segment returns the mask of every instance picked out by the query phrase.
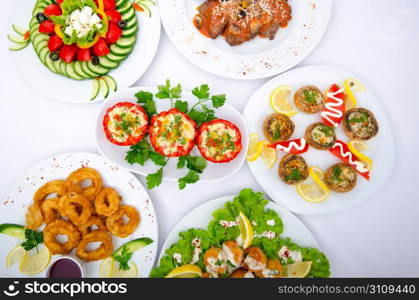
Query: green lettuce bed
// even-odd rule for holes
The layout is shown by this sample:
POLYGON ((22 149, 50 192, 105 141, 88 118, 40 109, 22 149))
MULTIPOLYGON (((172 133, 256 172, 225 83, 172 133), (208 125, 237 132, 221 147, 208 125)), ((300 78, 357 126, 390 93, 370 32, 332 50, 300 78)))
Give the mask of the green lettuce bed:
POLYGON ((194 247, 192 245, 192 240, 197 237, 201 240, 201 246, 202 250, 199 261, 196 263, 202 270, 206 270, 203 262, 203 253, 212 246, 216 246, 220 247, 223 242, 230 240, 235 240, 240 234, 240 230, 238 226, 225 228, 218 223, 222 220, 235 221, 240 212, 244 213, 252 223, 254 232, 257 235, 267 230, 275 232, 276 237, 272 239, 264 237, 255 237, 252 245, 260 247, 269 258, 278 258, 277 254, 280 248, 285 245, 291 250, 300 250, 304 261, 312 261, 312 267, 310 272, 307 277, 330 277, 330 265, 328 259, 322 252, 317 249, 308 247, 301 247, 288 238, 280 238, 283 231, 283 222, 277 213, 273 210, 264 208, 268 202, 261 193, 248 189, 243 189, 233 200, 225 203, 224 208, 216 210, 212 215, 213 219, 209 224, 207 230, 192 228, 186 231, 179 233, 179 239, 177 243, 173 244, 167 249, 158 266, 152 270, 150 277, 155 278, 160 278, 165 276, 171 271, 178 266, 172 256, 176 253, 181 254, 181 265, 189 264, 192 259, 194 247), (274 220, 275 224, 271 226, 266 225, 268 220, 274 220))

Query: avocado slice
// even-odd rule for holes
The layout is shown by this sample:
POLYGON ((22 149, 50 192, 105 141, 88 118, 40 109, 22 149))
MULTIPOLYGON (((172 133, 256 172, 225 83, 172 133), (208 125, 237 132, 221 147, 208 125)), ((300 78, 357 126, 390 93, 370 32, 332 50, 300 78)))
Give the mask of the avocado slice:
POLYGON ((0 233, 3 234, 17 238, 23 240, 25 240, 25 232, 26 228, 24 226, 16 224, 10 224, 6 223, 4 224, 0 224, 0 233))
POLYGON ((134 252, 141 249, 150 244, 154 241, 153 240, 149 238, 139 238, 126 243, 113 252, 112 257, 116 258, 115 257, 121 254, 123 249, 126 248, 127 251, 128 249, 128 252, 134 252))

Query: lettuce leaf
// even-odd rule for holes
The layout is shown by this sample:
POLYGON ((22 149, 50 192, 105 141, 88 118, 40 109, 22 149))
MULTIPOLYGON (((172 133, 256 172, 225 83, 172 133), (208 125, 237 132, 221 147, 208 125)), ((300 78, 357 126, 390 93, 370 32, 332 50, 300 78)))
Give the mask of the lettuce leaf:
POLYGON ((62 13, 63 15, 67 15, 71 14, 74 10, 79 9, 80 9, 86 6, 90 6, 93 10, 95 12, 97 11, 97 7, 95 2, 93 1, 95 0, 64 0, 61 5, 62 13))

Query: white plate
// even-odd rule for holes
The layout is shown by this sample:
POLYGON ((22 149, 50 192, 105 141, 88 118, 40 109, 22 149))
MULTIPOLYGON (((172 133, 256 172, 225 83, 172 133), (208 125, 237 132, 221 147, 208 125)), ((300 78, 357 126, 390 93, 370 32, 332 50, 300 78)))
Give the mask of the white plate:
POLYGON ((230 47, 221 36, 214 40, 204 37, 194 26, 192 21, 197 12, 196 8, 205 0, 160 0, 159 4, 163 25, 170 40, 183 55, 199 68, 220 76, 235 79, 257 79, 272 76, 285 71, 301 62, 318 44, 326 30, 332 9, 332 0, 289 0, 293 13, 293 18, 290 22, 288 27, 278 31, 274 40, 264 39, 258 37, 239 46, 230 47))
MULTIPOLYGON (((137 164, 130 165, 125 159, 126 154, 129 149, 129 147, 115 145, 108 141, 104 132, 102 122, 107 109, 119 102, 126 101, 136 103, 135 95, 138 91, 143 90, 154 93, 158 92, 156 88, 140 87, 121 90, 111 96, 103 104, 98 115, 96 126, 96 140, 99 151, 106 157, 115 163, 133 172, 143 175, 154 173, 160 168, 150 161, 146 162, 144 166, 137 164)), ((201 175, 200 183, 207 182, 212 182, 224 180, 237 172, 244 163, 248 144, 248 131, 244 120, 241 114, 234 108, 226 103, 223 107, 216 109, 216 117, 225 119, 235 124, 241 130, 243 148, 240 154, 233 160, 228 163, 220 163, 218 164, 207 161, 207 167, 201 175)), ((165 166, 163 174, 165 179, 175 181, 179 178, 185 176, 187 172, 185 169, 176 169, 177 159, 169 159, 169 163, 165 166)), ((167 99, 156 99, 156 107, 158 112, 170 109, 170 101, 167 99)), ((189 107, 198 100, 189 92, 183 92, 181 100, 189 102, 189 107)), ((196 147, 192 151, 192 155, 200 155, 196 147)))
MULTIPOLYGON (((164 243, 160 252, 159 261, 165 254, 165 252, 172 244, 177 242, 179 238, 178 234, 191 228, 197 228, 206 229, 210 221, 213 219, 212 214, 215 210, 222 208, 227 201, 232 201, 235 196, 227 196, 219 198, 207 202, 199 206, 194 209, 181 219, 179 223, 175 226, 164 243)), ((305 247, 313 247, 320 250, 320 246, 308 228, 294 215, 280 206, 270 201, 266 206, 267 209, 271 209, 276 211, 282 219, 284 226, 284 230, 280 237, 286 238, 288 237, 300 246, 305 247)))
MULTIPOLYGON (((16 52, 10 51, 16 67, 24 80, 34 88, 47 96, 61 101, 75 103, 90 103, 104 100, 101 94, 93 101, 89 101, 93 87, 93 80, 87 80, 77 81, 54 73, 45 67, 40 60, 34 50, 31 43, 27 48, 16 52)), ((160 39, 161 27, 159 12, 157 6, 151 6, 152 15, 151 19, 144 13, 137 12, 137 19, 139 27, 137 35, 137 41, 133 51, 117 68, 110 71, 109 75, 113 77, 117 83, 119 89, 131 86, 143 75, 151 63, 157 50, 160 39)), ((35 4, 33 0, 19 0, 16 4, 9 19, 9 24, 15 24, 23 28, 28 27, 31 17, 33 8, 35 4)))
MULTIPOLYGON (((56 179, 64 179, 73 171, 83 166, 87 166, 97 169, 100 173, 106 186, 114 187, 121 195, 123 204, 134 206, 140 213, 141 221, 136 231, 127 238, 113 238, 114 249, 135 238, 150 237, 154 242, 133 255, 133 261, 137 264, 140 277, 147 277, 153 266, 157 252, 158 242, 158 225, 152 202, 148 194, 136 177, 97 154, 85 153, 68 153, 54 156, 41 162, 26 172, 10 189, 4 197, 0 214, 0 223, 6 223, 25 224, 25 215, 27 207, 32 201, 35 190, 47 182, 56 179)), ((0 234, 0 241, 0 258, 2 266, 0 272, 0 277, 25 277, 19 270, 18 264, 9 268, 5 268, 5 262, 8 252, 19 243, 18 239, 0 234)), ((84 263, 87 277, 99 277, 99 268, 101 261, 84 263)), ((61 256, 55 254, 50 262, 52 263, 61 256)), ((45 271, 34 277, 46 277, 45 271)), ((71 256, 76 257, 73 250, 71 256)))
MULTIPOLYGON (((260 139, 264 139, 262 124, 265 118, 273 112, 269 101, 271 92, 280 85, 289 85, 293 87, 292 95, 299 88, 305 85, 314 84, 322 90, 327 90, 333 82, 342 85, 344 80, 350 78, 358 78, 366 87, 367 92, 356 94, 359 107, 364 107, 371 110, 375 115, 380 127, 378 135, 366 143, 371 147, 366 153, 373 161, 373 167, 370 182, 359 176, 357 184, 353 190, 344 194, 332 192, 326 201, 314 204, 305 201, 298 194, 295 187, 287 185, 281 181, 278 175, 278 161, 285 154, 278 152, 279 157, 277 163, 269 171, 261 160, 248 163, 254 177, 271 198, 295 213, 308 215, 317 214, 329 214, 349 209, 368 199, 382 188, 391 175, 395 161, 395 143, 389 121, 379 99, 377 99, 372 90, 362 78, 335 67, 327 66, 308 66, 289 71, 271 80, 257 90, 248 101, 244 110, 244 116, 251 133, 258 133, 260 139)), ((325 170, 333 164, 341 161, 326 151, 321 151, 311 148, 307 153, 302 154, 310 166, 317 166, 325 170)), ((309 115, 300 112, 292 118, 296 126, 295 132, 290 139, 303 137, 306 129, 312 123, 321 121, 320 114, 309 115)), ((349 141, 340 126, 337 131, 337 137, 345 142, 349 141)))

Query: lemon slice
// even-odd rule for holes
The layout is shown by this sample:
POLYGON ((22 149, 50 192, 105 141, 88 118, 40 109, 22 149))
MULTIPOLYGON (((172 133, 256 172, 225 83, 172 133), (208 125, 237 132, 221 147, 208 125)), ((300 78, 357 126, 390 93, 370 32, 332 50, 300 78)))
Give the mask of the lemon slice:
POLYGON ((288 116, 293 116, 297 113, 293 108, 289 100, 289 97, 291 93, 292 88, 289 86, 279 86, 271 93, 270 100, 270 104, 272 108, 275 112, 284 114, 288 116))
POLYGON ((254 133, 250 135, 249 140, 249 146, 247 156, 247 160, 250 161, 256 161, 261 154, 265 143, 264 141, 259 141, 258 135, 255 133, 254 133))
POLYGON ((113 268, 114 261, 112 257, 108 257, 101 263, 100 268, 100 277, 103 278, 111 278, 112 266, 113 268))
POLYGON ((305 181, 301 183, 297 184, 296 188, 299 195, 305 200, 312 203, 318 203, 322 202, 328 198, 330 192, 326 185, 325 185, 323 181, 324 177, 324 173, 320 168, 316 167, 311 167, 309 170, 310 177, 305 181))
POLYGON ((263 161, 268 168, 271 168, 275 163, 277 158, 277 154, 276 149, 275 149, 268 147, 269 143, 265 142, 262 148, 261 157, 263 161))
POLYGON ((367 169, 370 170, 372 169, 372 165, 373 165, 372 159, 360 152, 368 149, 368 145, 365 142, 361 141, 357 141, 353 140, 348 143, 348 147, 350 151, 362 161, 367 169))
POLYGON ((113 278, 134 278, 138 276, 138 269, 135 263, 132 261, 129 262, 129 269, 127 270, 123 270, 119 269, 119 264, 113 260, 112 269, 111 267, 110 277, 113 278))
POLYGON ((8 254, 6 260, 6 266, 9 267, 13 265, 18 262, 20 262, 22 261, 24 257, 26 252, 22 246, 18 245, 12 249, 8 254))
POLYGON ((192 278, 201 277, 202 273, 201 269, 197 266, 192 264, 188 264, 176 268, 169 273, 169 274, 164 277, 167 278, 192 278))
POLYGON ((302 278, 306 277, 309 273, 311 269, 312 262, 310 261, 302 261, 304 262, 300 262, 283 266, 283 270, 286 277, 291 278, 302 278))
POLYGON ((251 246, 253 241, 253 228, 251 223, 244 213, 240 212, 239 217, 240 222, 239 223, 241 238, 243 242, 243 248, 245 249, 251 246))
POLYGON ((25 254, 21 262, 20 266, 20 270, 23 274, 30 275, 38 274, 46 269, 50 262, 51 254, 48 248, 44 245, 38 245, 38 252, 35 248, 29 251, 25 251, 25 254))
POLYGON ((360 81, 356 79, 351 78, 344 81, 344 87, 345 93, 347 97, 350 101, 350 106, 347 100, 346 107, 347 105, 346 109, 355 108, 357 105, 357 101, 354 92, 365 92, 366 90, 365 88, 360 81))

